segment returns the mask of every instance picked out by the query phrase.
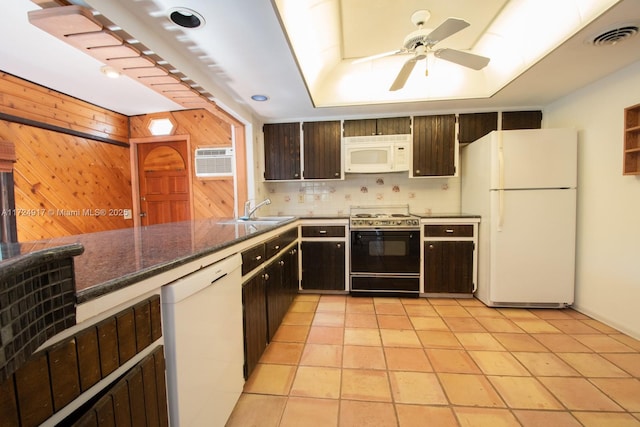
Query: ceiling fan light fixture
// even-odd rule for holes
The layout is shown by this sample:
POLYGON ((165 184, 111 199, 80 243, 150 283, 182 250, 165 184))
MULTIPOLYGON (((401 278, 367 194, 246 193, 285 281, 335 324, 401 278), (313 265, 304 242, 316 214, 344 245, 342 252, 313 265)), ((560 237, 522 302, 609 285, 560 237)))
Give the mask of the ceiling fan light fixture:
POLYGON ((269 100, 269 97, 265 95, 260 94, 256 94, 251 96, 251 99, 258 102, 264 102, 269 100))
POLYGON ((176 7, 168 10, 167 15, 170 21, 179 26, 184 28, 193 29, 200 28, 205 25, 205 21, 204 17, 194 10, 182 7, 176 7))

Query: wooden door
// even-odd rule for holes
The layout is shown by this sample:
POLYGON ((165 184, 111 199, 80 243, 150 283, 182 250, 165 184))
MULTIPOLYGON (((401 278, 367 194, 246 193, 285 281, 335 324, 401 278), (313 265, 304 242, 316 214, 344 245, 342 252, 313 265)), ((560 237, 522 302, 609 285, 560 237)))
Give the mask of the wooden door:
POLYGON ((267 322, 266 299, 266 293, 264 273, 258 273, 242 285, 242 293, 245 358, 245 365, 244 369, 245 379, 249 377, 257 365, 259 360, 267 345, 267 322))
POLYGON ((301 243, 302 257, 302 288, 306 290, 312 289, 325 290, 345 290, 345 253, 344 242, 317 242, 306 241, 301 243))
POLYGON ((187 142, 163 142, 138 144, 138 166, 141 222, 142 226, 157 224, 182 221, 190 219, 190 205, 189 172, 187 158, 187 142))
POLYGON ((264 178, 267 180, 296 180, 301 178, 300 153, 300 123, 281 123, 277 124, 265 124, 263 128, 264 136, 264 145, 265 167, 264 178))
POLYGON ((343 125, 344 129, 344 137, 377 135, 377 119, 358 119, 356 120, 345 120, 343 125))
POLYGON ((410 117, 395 117, 393 118, 383 118, 377 119, 377 134, 382 135, 411 134, 411 121, 410 117))
POLYGON ((455 174, 455 115, 439 115, 414 117, 413 130, 413 176, 451 176, 455 174))
POLYGON ((474 243, 470 241, 428 241, 424 243, 424 291, 428 293, 473 293, 473 259, 474 243))
POLYGON ((306 122, 303 124, 304 140, 304 169, 303 173, 305 179, 340 179, 341 175, 341 130, 340 121, 324 121, 322 122, 306 122))

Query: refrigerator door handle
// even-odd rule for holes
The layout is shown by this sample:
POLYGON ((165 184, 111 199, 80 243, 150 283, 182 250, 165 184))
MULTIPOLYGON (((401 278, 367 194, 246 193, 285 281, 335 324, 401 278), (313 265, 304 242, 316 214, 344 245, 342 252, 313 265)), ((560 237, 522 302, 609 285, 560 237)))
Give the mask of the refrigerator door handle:
POLYGON ((504 157, 503 144, 502 133, 498 131, 498 158, 499 188, 499 210, 497 229, 498 232, 501 232, 504 220, 504 157))

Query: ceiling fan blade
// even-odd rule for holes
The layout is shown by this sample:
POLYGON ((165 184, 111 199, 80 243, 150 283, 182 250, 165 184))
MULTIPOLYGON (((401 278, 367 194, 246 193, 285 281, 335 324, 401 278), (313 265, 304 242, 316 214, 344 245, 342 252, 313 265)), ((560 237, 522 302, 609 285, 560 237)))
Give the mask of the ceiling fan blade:
POLYGON ((464 20, 457 18, 449 18, 425 37, 428 41, 428 43, 432 46, 450 36, 456 33, 469 26, 470 24, 464 20))
POLYGON ((356 64, 365 62, 385 57, 395 55, 402 53, 404 53, 404 50, 394 50, 396 51, 391 51, 378 54, 365 57, 359 58, 351 62, 352 64, 356 64))
POLYGON ((485 67, 490 62, 490 58, 461 51, 447 48, 448 49, 440 49, 435 51, 434 55, 439 58, 476 70, 479 70, 485 67))
POLYGON ((415 65, 418 59, 414 57, 406 61, 400 71, 390 88, 389 91, 396 91, 403 88, 415 65))

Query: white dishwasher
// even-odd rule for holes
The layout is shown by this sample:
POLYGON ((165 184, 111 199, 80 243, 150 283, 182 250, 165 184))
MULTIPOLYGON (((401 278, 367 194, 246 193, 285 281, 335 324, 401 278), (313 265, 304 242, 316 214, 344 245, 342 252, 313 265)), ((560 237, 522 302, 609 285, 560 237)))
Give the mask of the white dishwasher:
POLYGON ((241 265, 241 256, 237 254, 195 272, 163 287, 161 296, 167 377, 167 388, 170 423, 172 427, 201 426, 224 426, 242 391, 244 383, 243 372, 244 355, 243 340, 241 265))

